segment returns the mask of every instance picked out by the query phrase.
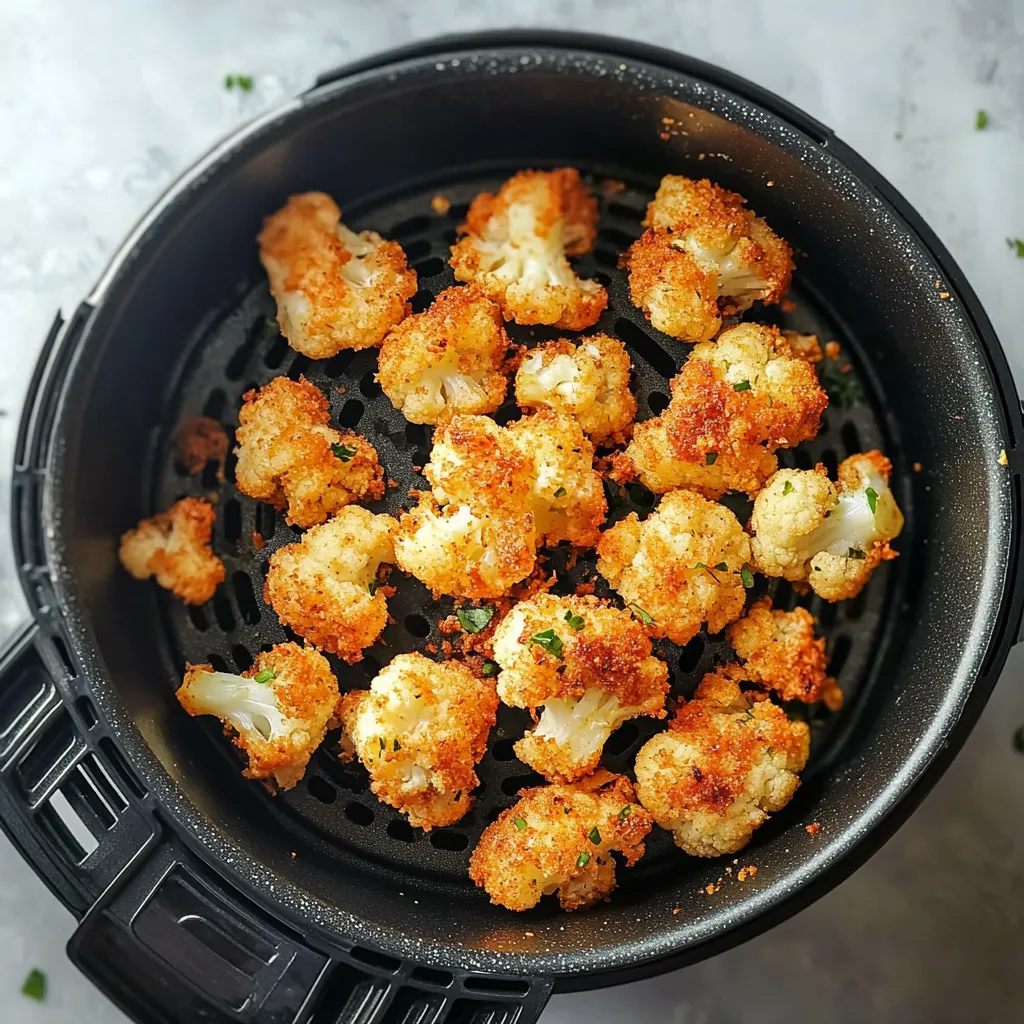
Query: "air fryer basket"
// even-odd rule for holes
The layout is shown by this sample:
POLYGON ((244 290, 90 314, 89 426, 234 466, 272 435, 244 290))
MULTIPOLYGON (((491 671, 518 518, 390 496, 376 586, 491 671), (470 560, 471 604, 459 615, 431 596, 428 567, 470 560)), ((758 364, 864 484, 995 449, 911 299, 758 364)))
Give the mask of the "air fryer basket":
MULTIPOLYGON (((555 982, 561 989, 611 983, 688 963, 763 929, 836 883, 892 832, 959 747, 995 681, 1020 618, 1018 409, 1003 356, 974 297, 941 247, 890 187, 820 125, 753 86, 697 62, 631 44, 530 33, 438 41, 328 76, 304 98, 248 127, 209 155, 151 211, 77 315, 52 335, 19 436, 14 535, 35 622, 8 654, 0 682, 0 820, 57 894, 84 920, 70 947, 75 960, 133 1015, 148 1021, 326 1021, 532 1019, 555 982), (796 800, 758 833, 737 864, 757 864, 756 881, 738 882, 733 861, 687 859, 656 829, 640 866, 623 872, 611 904, 570 916, 546 905, 521 916, 491 906, 465 874, 479 832, 536 777, 511 753, 526 717, 503 707, 484 762, 474 810, 457 825, 424 835, 370 796, 365 771, 338 763, 330 738, 295 791, 274 796, 240 777, 238 760, 213 723, 187 719, 172 698, 185 659, 242 670, 261 648, 290 637, 261 598, 268 555, 297 535, 273 510, 241 496, 211 471, 191 478, 174 462, 170 433, 180 420, 205 413, 234 429, 242 393, 280 374, 306 375, 327 393, 335 420, 370 437, 395 484, 374 511, 399 510, 429 455, 429 429, 405 423, 374 383, 374 351, 312 362, 289 349, 279 334, 253 242, 261 218, 292 192, 318 187, 336 196, 350 226, 371 226, 402 242, 419 276, 418 310, 453 279, 444 259, 468 200, 522 166, 578 165, 602 198, 598 244, 581 269, 608 282, 610 304, 599 325, 631 347, 641 419, 660 411, 688 348, 656 333, 631 304, 616 256, 638 233, 644 204, 665 171, 711 177, 743 193, 800 251, 792 311, 754 310, 747 316, 837 339, 856 367, 866 398, 850 410, 833 401, 818 439, 783 458, 803 467, 878 445, 895 461, 894 488, 908 519, 897 562, 878 573, 860 599, 835 606, 802 599, 822 621, 847 707, 815 726, 813 757, 796 800), (208 606, 189 609, 118 571, 115 540, 127 526, 185 494, 217 494, 214 547, 225 559, 228 578, 208 606), (438 192, 453 203, 446 215, 430 208, 438 192)), ((360 665, 333 664, 344 689, 363 686, 393 653, 439 647, 437 624, 453 607, 405 577, 388 605, 395 621, 360 665)), ((677 695, 689 695, 704 672, 730 655, 723 638, 703 635, 681 649, 661 643, 677 695)), ((628 722, 609 742, 605 764, 624 772, 657 722, 628 722)), ((552 554, 564 591, 594 574, 592 559, 563 574, 564 551, 552 554)), ((640 487, 618 493, 613 518, 653 502, 640 487)), ((561 332, 513 329, 527 344, 561 332)), ((793 606, 792 588, 772 584, 775 602, 793 606)))

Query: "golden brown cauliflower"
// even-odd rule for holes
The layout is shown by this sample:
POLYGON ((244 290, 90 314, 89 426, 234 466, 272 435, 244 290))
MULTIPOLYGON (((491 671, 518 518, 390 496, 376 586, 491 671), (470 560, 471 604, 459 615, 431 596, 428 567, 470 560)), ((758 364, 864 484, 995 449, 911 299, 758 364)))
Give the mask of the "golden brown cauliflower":
POLYGON ((426 311, 406 318, 385 337, 379 357, 378 379, 385 394, 410 422, 436 424, 442 417, 457 413, 477 414, 494 412, 503 403, 507 385, 506 359, 510 346, 499 307, 473 286, 449 288, 441 292, 426 311))
POLYGON ((351 502, 381 498, 384 492, 383 472, 375 449, 366 439, 351 431, 339 431, 327 425, 330 417, 327 399, 317 387, 301 376, 297 382, 281 375, 259 390, 246 392, 239 417, 236 476, 236 487, 242 493, 285 510, 288 522, 304 528, 320 523, 351 502))
POLYGON ((485 753, 488 734, 495 721, 498 701, 492 681, 477 678, 462 662, 435 663, 419 653, 399 654, 374 678, 369 691, 354 691, 343 696, 338 709, 345 729, 344 743, 354 751, 370 774, 372 792, 381 800, 405 814, 412 825, 426 830, 455 823, 468 811, 472 803, 471 791, 480 783, 474 768, 485 753))
POLYGON ((645 854, 644 841, 651 828, 651 817, 636 801, 635 789, 625 777, 600 771, 574 784, 543 786, 522 791, 518 802, 485 829, 470 861, 470 877, 489 894, 492 902, 518 912, 534 907, 544 895, 557 892, 560 906, 567 911, 583 909, 608 898, 616 886, 615 863, 610 851, 618 851, 630 867, 645 854))
POLYGON ((876 450, 846 458, 838 467, 838 487, 831 482, 823 465, 807 471, 783 469, 773 475, 755 501, 750 523, 753 565, 766 575, 807 582, 817 594, 830 602, 856 597, 880 562, 897 556, 888 543, 902 532, 903 516, 888 485, 892 463, 876 450))
POLYGON ((745 600, 744 580, 753 585, 748 567, 751 545, 731 510, 692 491, 678 490, 665 495, 650 516, 641 523, 634 512, 604 533, 598 546, 598 570, 655 636, 665 637, 682 646, 699 632, 702 622, 707 622, 709 633, 715 633, 740 616, 745 600))
POLYGON ((157 583, 188 604, 201 604, 211 599, 217 587, 224 579, 225 571, 222 561, 211 551, 210 540, 216 511, 208 501, 189 497, 179 500, 165 512, 143 520, 134 528, 123 534, 120 541, 119 556, 122 565, 135 579, 143 580, 155 575, 157 583))
POLYGON ((258 655, 254 664, 240 675, 216 671, 209 665, 187 665, 184 679, 176 697, 190 716, 213 714, 236 733, 234 742, 249 755, 245 776, 255 779, 274 778, 282 789, 292 788, 301 778, 311 757, 332 725, 339 694, 337 682, 326 659, 317 651, 286 642, 258 655))
POLYGON ((590 548, 596 546, 607 511, 607 504, 601 477, 593 467, 594 448, 575 419, 567 414, 546 409, 511 424, 507 430, 529 463, 531 479, 530 507, 534 517, 538 545, 556 546, 560 541, 567 540, 577 547, 590 548))
POLYGON ((373 231, 352 232, 340 221, 340 210, 328 194, 313 192, 292 196, 284 207, 266 219, 259 237, 260 258, 268 274, 271 292, 277 303, 279 326, 291 347, 312 359, 327 359, 343 349, 362 349, 379 344, 388 330, 409 313, 409 301, 416 291, 416 273, 408 269, 405 255, 399 243, 384 240, 373 231))
POLYGON ((376 586, 376 573, 380 564, 394 561, 392 539, 396 524, 388 515, 375 515, 360 507, 348 506, 327 522, 309 529, 299 542, 286 545, 273 553, 265 584, 264 600, 272 605, 281 622, 312 643, 351 662, 362 659, 362 650, 375 642, 387 622, 386 594, 376 586))
POLYGON ((788 288, 793 270, 790 248, 760 218, 744 208, 745 199, 706 180, 695 181, 676 175, 665 175, 643 222, 648 231, 629 248, 622 261, 629 269, 630 294, 634 303, 642 308, 656 328, 681 340, 695 342, 711 340, 720 328, 722 315, 747 309, 755 301, 778 303, 788 288))
POLYGON ((566 339, 541 344, 527 353, 516 374, 515 385, 517 403, 525 410, 547 407, 573 415, 594 443, 621 441, 636 415, 637 401, 630 389, 630 358, 622 342, 604 333, 579 340, 578 345, 566 339))
POLYGON ((842 705, 842 692, 827 674, 828 661, 824 639, 815 636, 815 618, 805 609, 799 606, 792 611, 773 609, 771 599, 766 596, 754 603, 745 617, 726 627, 726 636, 737 656, 740 666, 732 666, 735 678, 756 682, 776 692, 783 700, 799 700, 807 703, 823 700, 834 711, 842 705))
POLYGON ((505 318, 521 324, 546 324, 569 330, 581 330, 595 323, 607 304, 607 291, 595 280, 580 280, 565 257, 585 254, 593 244, 598 214, 596 201, 587 191, 574 168, 561 168, 550 171, 523 170, 504 183, 497 195, 483 192, 473 200, 461 230, 466 235, 452 247, 451 263, 457 280, 471 282, 501 306, 505 318))
POLYGON ((707 673, 692 699, 681 706, 665 731, 654 736, 640 749, 635 762, 637 792, 641 802, 659 825, 672 832, 676 845, 692 856, 710 857, 737 852, 749 842, 754 830, 789 802, 799 785, 798 773, 805 766, 809 753, 809 730, 806 723, 788 720, 782 709, 767 700, 744 694, 736 682, 719 673, 707 673))
POLYGON ((776 327, 742 324, 723 332, 719 338, 696 346, 679 374, 671 381, 671 403, 659 416, 637 425, 625 455, 616 461, 616 476, 622 479, 634 471, 644 485, 658 494, 682 486, 715 498, 733 489, 755 495, 778 465, 773 452, 780 447, 790 447, 815 436, 828 398, 810 364, 794 356, 776 327))
POLYGON ((493 657, 502 670, 498 678, 498 694, 506 705, 543 710, 536 726, 514 745, 517 757, 552 781, 573 782, 597 768, 606 740, 625 720, 642 715, 665 717, 664 705, 669 686, 667 666, 651 654, 651 643, 640 623, 627 612, 606 605, 594 597, 561 597, 541 592, 515 605, 498 626, 493 637, 493 657))

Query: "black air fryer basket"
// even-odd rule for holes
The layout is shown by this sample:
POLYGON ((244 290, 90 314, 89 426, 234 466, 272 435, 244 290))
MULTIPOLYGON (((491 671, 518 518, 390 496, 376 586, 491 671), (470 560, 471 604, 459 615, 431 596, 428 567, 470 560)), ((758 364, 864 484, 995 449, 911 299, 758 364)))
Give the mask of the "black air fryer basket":
MULTIPOLYGON (((526 1022, 537 1018, 550 993, 613 984, 686 965, 751 936, 812 901, 865 860, 912 810, 961 746, 995 682, 1021 621, 1021 412, 1004 357, 978 301, 939 242, 894 190, 826 128, 771 94, 720 70, 664 51, 602 38, 531 32, 442 39, 323 76, 309 93, 240 130, 186 173, 132 233, 93 292, 66 322, 58 316, 35 375, 18 440, 13 503, 14 543, 33 619, 0 664, 0 824, 56 895, 81 919, 68 951, 76 963, 129 1014, 144 1022, 526 1022), (452 280, 445 256, 468 201, 521 167, 579 166, 602 198, 598 243, 581 268, 609 284, 609 308, 596 328, 622 337, 632 353, 641 419, 661 410, 688 348, 656 333, 630 303, 616 257, 639 232, 644 205, 664 172, 711 178, 741 193, 799 252, 793 311, 751 314, 842 342, 866 397, 848 410, 833 401, 818 439, 784 457, 800 467, 878 446, 894 460, 894 493, 908 517, 898 560, 879 571, 861 599, 832 606, 808 602, 822 623, 847 706, 814 729, 813 756, 796 799, 757 834, 737 863, 758 866, 756 878, 738 884, 733 861, 687 858, 658 830, 609 903, 569 916, 546 904, 518 916, 493 905, 467 878, 467 860, 482 829, 535 778, 510 750, 525 718, 503 708, 481 771, 475 808, 458 825, 422 834, 370 796, 362 768, 341 766, 328 743, 296 790, 274 796, 240 776, 240 763, 211 720, 189 720, 173 698, 185 659, 237 671, 286 634, 260 596, 269 553, 296 535, 273 510, 247 499, 212 473, 192 478, 175 466, 169 437, 178 421, 204 413, 234 428, 242 393, 280 374, 308 376, 328 394, 335 421, 369 436, 398 484, 374 510, 396 512, 429 454, 430 433, 397 415, 374 381, 374 350, 311 363, 279 336, 254 240, 263 217, 296 191, 329 191, 355 229, 371 226, 401 241, 419 276, 418 311, 452 280), (214 549, 224 557, 228 578, 208 605, 188 609, 118 569, 117 539, 125 529, 185 494, 218 494, 214 549), (444 216, 431 209, 435 193, 452 201, 444 216)), ((438 642, 436 621, 451 607, 403 578, 383 641, 338 675, 344 689, 366 685, 389 655, 438 642)), ((686 696, 727 647, 705 634, 681 649, 662 643, 676 695, 686 696)), ((636 720, 609 741, 605 764, 625 771, 656 722, 636 720)), ((632 488, 612 515, 650 508, 650 495, 632 488)), ((791 607, 798 595, 773 585, 775 603, 791 607)), ((519 341, 561 333, 516 329, 519 341)))

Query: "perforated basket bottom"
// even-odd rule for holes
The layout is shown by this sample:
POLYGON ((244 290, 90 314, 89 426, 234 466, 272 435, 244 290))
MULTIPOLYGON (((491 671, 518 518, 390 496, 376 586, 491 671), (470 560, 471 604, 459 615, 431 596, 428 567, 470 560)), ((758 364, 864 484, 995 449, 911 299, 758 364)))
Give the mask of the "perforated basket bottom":
MULTIPOLYGON (((226 564, 227 578, 210 603, 193 609, 163 597, 163 615, 176 662, 209 662, 218 668, 238 671, 249 667, 258 651, 295 637, 261 600, 270 554, 300 534, 272 509, 238 493, 233 484, 234 459, 229 457, 225 482, 219 485, 210 465, 200 477, 190 477, 175 462, 169 438, 174 423, 202 413, 220 420, 232 436, 243 393, 280 375, 307 377, 327 394, 335 422, 364 434, 376 447, 388 477, 398 483, 371 510, 392 513, 409 506, 408 489, 426 485, 414 468, 429 461, 430 429, 407 423, 375 384, 376 352, 346 353, 315 363, 290 349, 276 328, 273 302, 262 280, 196 342, 190 364, 178 387, 155 467, 155 506, 162 509, 184 495, 210 495, 218 503, 213 545, 226 564)), ((337 761, 337 733, 330 735, 297 788, 275 796, 267 822, 303 832, 322 849, 336 849, 399 873, 471 885, 466 873, 469 856, 483 828, 516 799, 517 791, 543 780, 513 756, 513 744, 529 722, 526 712, 502 706, 479 772, 474 808, 456 825, 423 833, 370 794, 365 769, 337 761)), ((641 420, 659 412, 668 404, 668 379, 676 373, 691 348, 655 332, 629 301, 625 275, 617 268, 618 255, 640 232, 640 220, 651 190, 632 188, 602 198, 600 230, 594 252, 578 263, 582 276, 597 276, 609 289, 609 306, 594 330, 615 334, 629 346, 641 420)), ((773 581, 767 588, 778 607, 806 604, 818 618, 847 704, 840 716, 828 716, 811 709, 811 720, 818 718, 808 779, 828 756, 831 736, 856 704, 858 687, 869 668, 887 599, 889 576, 884 567, 858 600, 837 605, 795 595, 788 584, 773 581)), ((442 189, 453 205, 445 216, 430 212, 434 189, 346 217, 352 227, 372 227, 401 242, 420 280, 413 310, 422 311, 437 293, 454 282, 446 257, 469 200, 480 190, 497 188, 504 175, 467 180, 442 189)), ((394 621, 354 667, 331 659, 343 690, 364 687, 394 654, 441 644, 437 623, 453 610, 451 599, 433 600, 421 583, 394 570, 397 593, 388 602, 394 621)), ((847 411, 832 403, 816 440, 780 456, 783 464, 808 468, 820 460, 831 469, 849 453, 885 444, 880 424, 865 402, 847 411)), ((690 696, 704 672, 733 656, 723 637, 703 634, 682 648, 662 641, 656 647, 670 668, 673 697, 690 696)), ((748 317, 850 343, 798 272, 792 295, 796 310, 752 309, 748 317)), ((609 739, 603 762, 609 769, 630 774, 637 749, 664 724, 643 717, 625 724, 609 739)), ((622 873, 624 886, 664 869, 678 876, 688 859, 673 847, 668 834, 655 829, 640 869, 622 873)), ((210 718, 195 721, 196 742, 214 743, 223 754, 223 771, 239 771, 236 754, 210 718)), ((641 488, 629 488, 612 514, 615 520, 636 509, 643 518, 655 499, 641 488)), ((569 593, 580 579, 596 576, 593 558, 583 558, 555 589, 569 593)), ((513 338, 528 344, 564 333, 509 325, 513 338)), ((511 401, 496 416, 503 423, 519 415, 511 401)), ((553 552, 550 566, 557 571, 564 565, 564 552, 553 552)), ((728 501, 745 522, 748 504, 728 501)), ((799 798, 777 818, 798 814, 799 798)), ((767 583, 760 578, 752 596, 763 593, 767 583)), ((610 594, 600 580, 597 594, 610 594)))

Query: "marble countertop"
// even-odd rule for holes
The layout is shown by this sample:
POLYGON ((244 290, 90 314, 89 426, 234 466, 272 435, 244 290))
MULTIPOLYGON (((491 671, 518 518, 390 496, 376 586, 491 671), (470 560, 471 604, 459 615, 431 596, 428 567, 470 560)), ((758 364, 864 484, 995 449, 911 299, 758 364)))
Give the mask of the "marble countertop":
MULTIPOLYGON (((305 87, 317 72, 381 48, 447 31, 534 24, 624 35, 674 47, 731 69, 783 95, 827 124, 886 175, 936 230, 979 293, 1004 343, 1018 381, 1024 382, 1024 263, 1007 248, 1006 237, 1024 237, 1024 8, 1018 0, 864 0, 854 5, 805 0, 732 0, 727 9, 701 0, 524 0, 514 5, 485 0, 282 2, 278 0, 109 0, 91 5, 67 0, 5 0, 0 5, 0 322, 7 323, 0 352, 0 636, 7 636, 25 615, 7 539, 9 471, 21 402, 38 349, 58 307, 74 308, 136 219, 179 171, 226 131, 305 87), (225 73, 252 74, 252 92, 225 91, 225 73), (974 128, 979 108, 990 115, 985 131, 974 128)), ((756 941, 683 972, 605 992, 555 997, 544 1024, 596 1024, 643 1019, 695 1024, 756 1020, 762 1024, 802 1019, 833 1022, 992 1021, 1024 1018, 1024 954, 1024 759, 1011 748, 1012 730, 1024 720, 1023 661, 1018 650, 964 753, 914 817, 868 865, 813 907, 756 941)), ((62 951, 73 922, 0 836, 0 1019, 6 1024, 110 1024, 125 1020, 67 962, 62 951), (19 995, 23 977, 36 964, 49 976, 48 1000, 37 1004, 19 995)))

